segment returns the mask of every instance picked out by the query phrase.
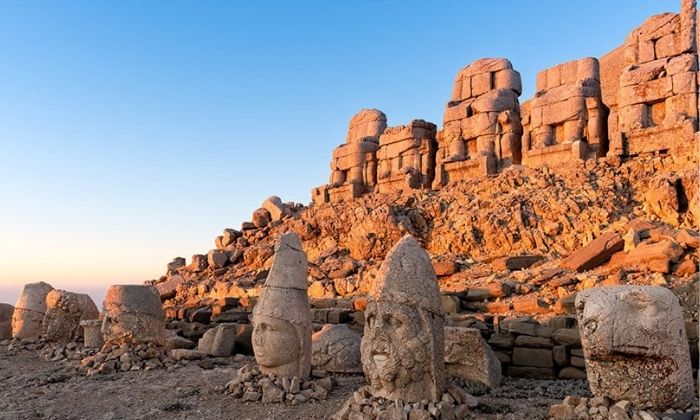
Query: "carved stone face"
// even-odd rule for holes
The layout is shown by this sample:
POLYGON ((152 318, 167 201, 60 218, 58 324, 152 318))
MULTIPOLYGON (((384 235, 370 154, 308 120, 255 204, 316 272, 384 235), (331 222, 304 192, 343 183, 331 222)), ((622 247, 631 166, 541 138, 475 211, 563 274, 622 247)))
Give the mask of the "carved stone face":
POLYGON ((276 318, 258 315, 254 320, 252 336, 252 343, 256 359, 264 373, 266 369, 270 372, 279 373, 289 370, 292 374, 284 376, 297 376, 294 370, 298 371, 298 367, 302 350, 299 336, 295 327, 292 323, 276 318))
POLYGON ((430 390, 434 388, 428 351, 431 352, 433 333, 430 313, 415 307, 379 301, 381 302, 369 302, 366 313, 367 317, 361 347, 363 369, 372 389, 373 394, 394 400, 419 400, 426 397, 433 397, 430 390))
POLYGON ((125 312, 117 315, 113 315, 105 313, 101 329, 105 342, 111 344, 115 344, 125 342, 138 343, 153 342, 159 344, 164 343, 164 325, 162 321, 145 314, 138 314, 125 312))

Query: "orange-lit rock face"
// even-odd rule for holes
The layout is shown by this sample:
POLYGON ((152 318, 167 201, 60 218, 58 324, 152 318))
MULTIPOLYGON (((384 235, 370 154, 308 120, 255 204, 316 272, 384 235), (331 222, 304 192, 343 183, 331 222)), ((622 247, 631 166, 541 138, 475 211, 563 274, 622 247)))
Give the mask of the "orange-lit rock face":
POLYGON ((408 125, 387 128, 379 139, 377 182, 377 191, 385 193, 418 188, 430 188, 434 177, 435 167, 434 167, 436 148, 436 125, 422 120, 413 120, 408 125))
POLYGON ((450 181, 468 178, 481 174, 493 173, 511 164, 520 162, 520 140, 522 133, 518 97, 522 91, 520 74, 514 70, 509 60, 501 58, 487 58, 476 61, 460 71, 455 80, 452 96, 444 115, 444 125, 442 133, 438 138, 438 150, 436 160, 436 173, 434 186, 439 187, 450 181))
POLYGON ((695 38, 697 22, 697 13, 693 1, 683 1, 680 14, 667 13, 650 17, 630 34, 625 43, 624 57, 627 65, 620 76, 619 90, 617 94, 619 131, 611 140, 611 152, 618 155, 637 155, 641 153, 691 150, 693 146, 693 133, 698 127, 698 83, 697 74, 698 64, 695 38))

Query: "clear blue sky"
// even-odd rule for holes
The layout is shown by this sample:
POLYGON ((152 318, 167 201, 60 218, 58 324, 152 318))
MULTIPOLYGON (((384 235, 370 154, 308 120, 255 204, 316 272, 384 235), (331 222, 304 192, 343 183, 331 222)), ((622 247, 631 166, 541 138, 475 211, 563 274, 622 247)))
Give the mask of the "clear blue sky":
POLYGON ((44 280, 59 288, 94 291, 95 296, 111 283, 133 283, 160 276, 170 258, 204 252, 213 247, 213 239, 224 227, 239 227, 269 194, 278 194, 286 201, 309 202, 311 187, 327 182, 331 150, 344 140, 348 119, 363 106, 383 109, 393 126, 418 117, 439 123, 457 71, 478 57, 508 57, 522 74, 525 91, 520 101, 531 97, 537 70, 583 56, 599 56, 621 44, 629 32, 651 14, 678 10, 680 0, 456 1, 297 1, 0 1, 0 13, 0 301, 14 302, 21 283, 44 280))

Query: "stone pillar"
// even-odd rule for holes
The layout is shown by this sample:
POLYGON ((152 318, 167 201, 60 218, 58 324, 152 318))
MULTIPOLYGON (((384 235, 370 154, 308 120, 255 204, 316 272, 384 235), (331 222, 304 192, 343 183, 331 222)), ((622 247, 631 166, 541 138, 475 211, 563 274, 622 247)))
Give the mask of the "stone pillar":
POLYGON ((103 343, 103 337, 101 329, 102 321, 98 319, 91 319, 87 320, 79 321, 83 329, 84 346, 88 348, 94 348, 98 349, 102 347, 103 343))

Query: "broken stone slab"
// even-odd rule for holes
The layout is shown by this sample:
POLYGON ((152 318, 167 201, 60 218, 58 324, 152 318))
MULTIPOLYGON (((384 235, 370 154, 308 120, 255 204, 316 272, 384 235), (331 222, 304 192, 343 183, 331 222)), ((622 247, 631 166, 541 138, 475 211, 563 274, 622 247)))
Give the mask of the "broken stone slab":
POLYGON ((513 256, 503 257, 495 259, 492 263, 494 270, 502 271, 506 269, 512 271, 518 270, 522 270, 530 267, 538 262, 543 260, 545 257, 538 255, 523 255, 519 256, 513 256))
POLYGON ((660 410, 672 408, 684 408, 696 401, 690 357, 682 311, 677 299, 669 289, 652 286, 617 286, 584 290, 577 294, 576 307, 589 382, 593 394, 598 397, 607 397, 616 401, 629 400, 638 408, 660 410))
POLYGON ((187 360, 200 360, 206 357, 205 353, 196 350, 182 349, 171 349, 170 352, 170 357, 176 361, 187 360))
POLYGON ((38 338, 41 333, 42 325, 46 310, 46 297, 49 292, 53 290, 52 286, 44 282, 25 284, 16 303, 13 313, 12 322, 12 332, 13 338, 29 340, 38 338))
POLYGON ((168 349, 193 349, 197 346, 193 341, 186 338, 180 336, 173 330, 166 330, 166 334, 165 347, 168 349))
POLYGON ((210 250, 207 256, 207 261, 209 266, 215 269, 221 268, 225 266, 228 262, 228 256, 225 251, 219 250, 210 250))
POLYGON ((312 366, 333 373, 362 373, 362 368, 360 350, 360 343, 361 339, 360 335, 349 329, 347 325, 343 324, 325 324, 320 330, 312 335, 312 366))
POLYGON ((447 377, 458 377, 476 383, 482 384, 489 388, 496 388, 501 383, 501 364, 493 351, 483 338, 479 330, 474 328, 456 327, 445 327, 445 373, 447 377))
POLYGON ((272 221, 277 221, 282 219, 288 212, 288 210, 282 202, 278 196, 272 196, 263 201, 262 207, 269 212, 271 217, 272 221))
POLYGON ((572 253, 561 262, 560 267, 580 272, 592 269, 606 262, 617 252, 623 250, 624 246, 624 240, 620 234, 616 232, 609 232, 603 234, 589 243, 589 244, 579 250, 572 253))

